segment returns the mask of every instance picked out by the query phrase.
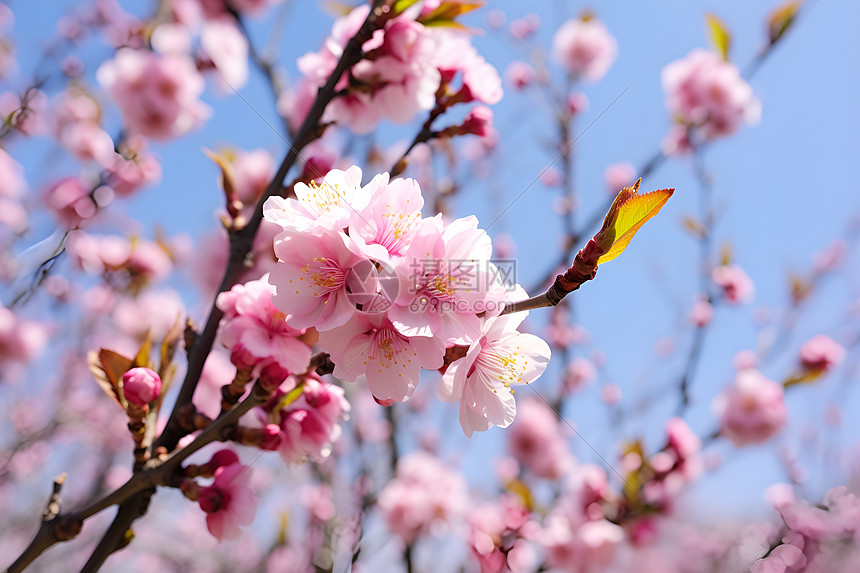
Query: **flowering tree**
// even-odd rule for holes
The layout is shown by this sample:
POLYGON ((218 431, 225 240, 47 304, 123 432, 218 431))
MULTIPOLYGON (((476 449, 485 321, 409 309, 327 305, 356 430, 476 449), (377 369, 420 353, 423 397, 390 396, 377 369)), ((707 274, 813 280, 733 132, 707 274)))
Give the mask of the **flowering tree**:
MULTIPOLYGON (((733 54, 730 28, 714 14, 704 16, 709 48, 672 45, 681 58, 660 62, 665 132, 641 167, 619 162, 578 165, 579 141, 633 87, 630 83, 590 113, 587 92, 607 80, 625 45, 588 9, 547 26, 536 13, 517 16, 462 0, 381 0, 331 7, 315 41, 309 4, 277 0, 170 0, 122 5, 116 0, 93 0, 39 15, 53 30, 35 59, 26 49, 33 5, 0 5, 0 112, 0 277, 3 281, 0 377, 4 408, 0 502, 7 516, 0 545, 8 571, 65 569, 135 571, 576 571, 854 571, 860 564, 860 493, 850 451, 820 443, 818 422, 799 440, 788 437, 811 395, 829 388, 825 425, 836 429, 848 402, 856 324, 806 325, 802 313, 837 275, 853 244, 853 228, 815 255, 811 272, 793 274, 785 309, 754 308, 755 329, 722 329, 718 318, 740 316, 755 297, 757 272, 722 239, 723 193, 710 155, 761 119, 763 105, 751 82, 810 12, 796 1, 771 6, 762 45, 747 56, 733 54), (630 246, 662 273, 653 300, 630 281, 601 281, 603 263, 637 259, 630 246), (753 525, 714 511, 705 484, 711 481, 725 505, 760 495, 773 509, 756 513, 753 525), (749 459, 745 470, 768 476, 757 490, 729 473, 752 447, 780 461, 775 471, 749 459), (689 287, 673 336, 646 327, 666 323, 655 301, 689 287), (672 226, 664 212, 686 197, 699 209, 671 239, 649 231, 672 226), (637 388, 632 362, 652 345, 660 360, 647 366, 647 388, 637 388), (511 188, 506 166, 537 158, 522 186, 511 188), (661 170, 691 185, 656 189, 661 170), (832 468, 814 485, 806 473, 823 459, 832 468), (531 121, 541 129, 536 146, 517 132, 531 121), (516 57, 501 56, 482 40, 501 41, 516 57), (733 343, 750 335, 756 349, 737 352, 733 343), (578 184, 597 173, 607 191, 578 184), (599 351, 598 340, 619 345, 617 354, 599 351)), ((630 127, 617 141, 641 138, 637 126, 630 127)))

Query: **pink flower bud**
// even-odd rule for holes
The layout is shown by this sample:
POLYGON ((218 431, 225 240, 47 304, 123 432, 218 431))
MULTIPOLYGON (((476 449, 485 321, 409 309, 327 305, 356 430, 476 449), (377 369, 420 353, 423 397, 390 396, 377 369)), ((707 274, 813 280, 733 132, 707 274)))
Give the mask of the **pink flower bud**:
POLYGON ((273 391, 283 384, 286 380, 290 373, 288 370, 276 362, 272 362, 264 367, 260 372, 259 376, 260 384, 268 390, 273 391))
POLYGON ((479 105, 472 109, 466 118, 462 126, 465 133, 469 133, 484 137, 490 134, 492 125, 493 113, 488 107, 479 105))
POLYGON ((138 406, 143 406, 152 402, 159 397, 161 390, 161 380, 158 374, 148 368, 138 367, 130 370, 123 375, 123 389, 126 399, 131 403, 138 406))
POLYGON ((584 93, 577 91, 570 93, 567 99, 568 110, 572 117, 585 112, 588 108, 589 102, 587 97, 584 93))
POLYGON ((215 453, 206 465, 213 472, 220 467, 227 466, 239 463, 239 457, 234 451, 227 449, 222 449, 215 453))
POLYGON ((825 372, 837 365, 844 359, 845 351, 843 347, 829 337, 823 335, 819 335, 807 341, 800 349, 799 354, 803 367, 811 371, 820 372, 825 372))

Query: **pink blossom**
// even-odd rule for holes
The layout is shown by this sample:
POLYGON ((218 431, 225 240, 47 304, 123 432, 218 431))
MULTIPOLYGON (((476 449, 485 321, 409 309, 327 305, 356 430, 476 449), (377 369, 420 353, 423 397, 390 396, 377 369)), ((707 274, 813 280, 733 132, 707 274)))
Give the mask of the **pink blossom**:
POLYGON ((472 109, 467 116, 462 125, 462 129, 465 133, 477 135, 481 137, 487 137, 492 133, 493 119, 493 113, 491 109, 485 106, 478 105, 472 109))
POLYGON ((597 81, 603 77, 616 58, 617 50, 617 44, 615 40, 609 33, 604 24, 598 20, 591 18, 587 19, 572 19, 561 25, 553 37, 553 57, 565 67, 570 74, 591 81, 597 81))
POLYGON ((551 166, 548 166, 541 170, 539 177, 540 182, 544 185, 548 187, 554 187, 560 184, 561 180, 561 175, 558 170, 551 166))
POLYGON ((509 32, 514 39, 524 39, 533 34, 539 29, 541 22, 540 17, 534 13, 529 13, 510 22, 509 28, 509 32))
POLYGON ((604 519, 583 522, 583 517, 561 513, 553 513, 546 521, 545 528, 539 539, 547 552, 547 562, 550 567, 568 571, 579 571, 600 570, 607 567, 614 559, 616 550, 627 537, 621 527, 604 519))
POLYGON ((754 351, 746 349, 737 352, 732 359, 732 366, 737 370, 753 369, 758 367, 758 356, 754 351))
POLYGON ((274 159, 271 153, 264 149, 256 149, 251 151, 237 150, 233 156, 231 163, 233 184, 238 199, 247 205, 255 205, 257 201, 262 195, 275 173, 276 167, 274 159))
POLYGON ((279 260, 270 274, 269 281, 277 290, 272 302, 279 309, 290 316, 288 320, 291 326, 298 328, 313 326, 322 331, 343 325, 356 313, 355 301, 347 290, 347 282, 351 269, 366 259, 355 240, 340 231, 319 229, 316 234, 286 231, 277 236, 275 243, 275 252, 279 260))
MULTIPOLYGON (((667 95, 666 104, 673 118, 684 126, 700 128, 706 140, 733 134, 743 123, 756 123, 760 115, 761 107, 752 90, 734 65, 724 60, 716 53, 696 48, 683 59, 668 64, 663 70, 661 76, 664 90, 667 95)), ((678 151, 684 151, 683 146, 678 151)))
POLYGON ((570 114, 571 118, 587 111, 589 105, 589 101, 586 95, 579 91, 574 91, 569 94, 566 101, 567 107, 567 112, 570 114))
POLYGON ((509 559, 518 557, 519 551, 514 551, 515 546, 521 548, 522 538, 533 523, 529 521, 529 513, 519 498, 512 495, 503 495, 499 500, 478 507, 470 514, 468 542, 473 555, 478 558, 481 573, 500 573, 512 571, 509 559))
POLYGON ((152 402, 158 398, 161 392, 162 384, 159 375, 155 372, 148 368, 138 367, 130 370, 125 373, 122 378, 123 384, 122 388, 126 399, 131 403, 138 406, 143 406, 152 402))
POLYGON ((242 354, 245 358, 243 365, 261 365, 272 361, 280 365, 290 373, 302 374, 307 370, 311 355, 311 348, 297 338, 305 333, 288 325, 286 315, 276 308, 272 301, 276 288, 268 283, 268 275, 261 279, 234 286, 230 291, 221 293, 217 299, 217 307, 225 313, 220 332, 222 343, 235 354, 242 354))
POLYGON ((21 319, 11 310, 0 305, 0 365, 4 365, 8 362, 27 362, 36 356, 41 350, 47 341, 48 333, 45 327, 38 323, 21 319))
POLYGON ((597 373, 595 367, 589 360, 582 358, 575 358, 567 365, 564 375, 564 384, 566 392, 577 392, 581 391, 596 378, 597 373))
POLYGON ((238 28, 232 18, 225 18, 206 22, 203 26, 200 36, 201 47, 205 55, 213 64, 224 87, 224 92, 231 93, 244 87, 248 79, 248 56, 249 50, 247 41, 244 35, 238 28))
POLYGON ((626 162, 619 162, 608 165, 604 171, 604 179, 608 191, 613 195, 617 194, 623 188, 631 185, 634 181, 636 173, 634 166, 626 162))
MULTIPOLYGON (((203 236, 196 246, 195 256, 190 260, 190 269, 193 280, 205 292, 215 296, 229 257, 229 238, 223 228, 203 236)), ((273 246, 274 238, 283 230, 279 225, 263 220, 253 243, 251 252, 247 260, 248 266, 243 265, 238 278, 238 282, 256 279, 273 269, 277 260, 274 254, 273 246)))
POLYGON ((541 339, 533 335, 520 333, 516 329, 525 318, 525 312, 486 319, 481 331, 481 337, 471 344, 465 357, 451 363, 444 375, 439 390, 439 398, 445 401, 460 401, 460 424, 467 437, 471 437, 474 431, 484 431, 493 426, 506 427, 514 420, 516 409, 512 386, 531 383, 543 373, 550 358, 550 347, 541 339))
POLYGON ((119 49, 114 58, 102 64, 97 71, 97 79, 108 91, 119 106, 128 129, 154 139, 167 139, 185 134, 197 126, 209 116, 209 108, 198 99, 204 88, 204 83, 190 57, 176 54, 161 55, 145 50, 119 49))
POLYGON ((361 374, 366 376, 368 387, 375 398, 379 401, 390 403, 406 401, 413 393, 418 383, 420 368, 437 369, 442 366, 444 355, 444 342, 441 338, 432 336, 404 336, 382 313, 368 314, 358 314, 345 325, 320 333, 320 344, 330 353, 335 365, 334 376, 349 381, 355 381, 361 374))
POLYGON ((737 265, 730 264, 713 268, 711 273, 712 279, 722 290, 727 302, 734 304, 747 303, 751 301, 754 295, 754 283, 746 273, 737 265))
POLYGON ((688 317, 691 323, 700 328, 707 326, 712 320, 714 312, 713 307, 707 299, 700 297, 695 301, 689 313, 688 317))
POLYGON ((845 355, 845 349, 840 345, 830 338, 824 335, 818 335, 808 341, 800 348, 799 355, 801 363, 805 369, 815 372, 827 372, 840 363, 841 363, 845 355))
POLYGON ((112 284, 119 288, 128 287, 135 290, 144 284, 162 280, 173 270, 173 263, 165 247, 150 241, 140 240, 132 240, 118 236, 100 236, 87 234, 82 231, 76 231, 69 236, 68 249, 73 260, 86 272, 97 275, 110 275, 112 284), (126 284, 117 284, 117 275, 121 273, 126 284))
POLYGON ((161 166, 157 159, 148 151, 145 138, 139 135, 132 134, 119 144, 119 153, 114 153, 111 162, 104 166, 106 181, 118 196, 124 197, 133 193, 141 187, 153 184, 159 181, 161 177, 161 166))
MULTIPOLYGON (((428 30, 419 23, 403 18, 393 18, 363 46, 364 51, 375 53, 374 58, 363 60, 354 66, 349 75, 344 74, 336 89, 348 91, 336 99, 327 107, 324 119, 346 125, 355 133, 363 134, 371 132, 383 117, 398 123, 409 122, 418 111, 431 109, 435 102, 435 94, 440 82, 440 74, 431 60, 436 50, 436 43, 428 30), (361 85, 360 89, 350 89, 351 77, 361 85)), ((354 35, 369 12, 370 6, 362 5, 334 23, 331 35, 320 52, 307 54, 298 60, 299 71, 320 86, 327 80, 348 40, 354 35)))
POLYGON ((156 290, 148 289, 142 294, 134 298, 124 297, 116 306, 113 312, 112 317, 117 327, 124 333, 137 339, 149 331, 153 340, 162 340, 166 334, 176 321, 186 315, 181 299, 176 291, 172 289, 166 289, 156 290))
POLYGON ((278 451, 283 460, 289 464, 301 462, 309 458, 317 460, 327 457, 331 452, 331 446, 340 436, 342 431, 339 422, 351 408, 345 398, 343 389, 332 384, 326 384, 311 375, 305 378, 300 397, 281 412, 281 433, 278 445, 278 451))
POLYGON ((714 403, 715 409, 721 421, 721 433, 737 446, 761 443, 767 440, 781 430, 785 423, 787 415, 782 385, 765 378, 760 372, 754 369, 739 371, 733 384, 724 390, 714 403))
POLYGON ((513 61, 507 68, 505 72, 505 79, 506 83, 515 89, 521 90, 532 84, 535 80, 536 73, 533 66, 527 63, 519 61, 513 61))
POLYGON ((421 212, 424 202, 419 185, 414 179, 395 179, 390 182, 387 172, 377 176, 360 191, 363 196, 352 202, 354 207, 349 214, 349 236, 360 238, 365 245, 377 245, 362 249, 366 255, 381 261, 389 261, 393 258, 408 256, 407 252, 421 222, 421 212))
POLYGON ((27 186, 23 167, 3 149, 0 149, 0 197, 15 199, 19 198, 26 192, 27 186))
POLYGON ((94 216, 98 208, 94 199, 90 197, 90 190, 78 177, 68 177, 58 181, 48 188, 45 198, 45 203, 53 212, 58 221, 68 229, 76 228, 84 221, 94 216))
POLYGON ((473 216, 453 221, 442 230, 440 218, 425 220, 402 258, 394 263, 402 287, 394 305, 387 312, 396 328, 406 336, 435 336, 446 342, 469 344, 478 338, 481 328, 477 313, 502 309, 490 308, 490 283, 492 278, 487 271, 492 248, 490 239, 484 230, 477 228, 478 220, 473 216))
POLYGON ((192 50, 192 36, 189 27, 180 23, 166 22, 158 25, 152 32, 150 42, 155 51, 162 54, 189 54, 192 50))
POLYGON ((0 94, 0 116, 7 118, 13 128, 26 135, 37 135, 44 134, 50 131, 48 107, 48 99, 43 91, 36 89, 31 89, 21 96, 11 91, 0 94))
POLYGON ((623 396, 622 390, 618 385, 610 383, 611 384, 605 384, 601 389, 601 397, 607 405, 613 406, 619 403, 623 396))
POLYGON ((452 97, 453 101, 462 102, 475 101, 491 105, 499 102, 503 95, 501 79, 496 69, 481 56, 471 44, 469 35, 457 30, 439 27, 430 30, 438 46, 433 56, 433 63, 442 74, 442 81, 450 84, 459 72, 462 86, 452 97))
POLYGON ((214 482, 209 486, 200 488, 198 495, 198 502, 201 508, 206 514, 207 527, 212 535, 220 540, 234 539, 241 534, 241 528, 252 523, 257 509, 257 498, 250 486, 251 468, 238 463, 218 467, 214 474, 214 482))
POLYGON ((289 127, 293 132, 297 131, 300 127, 312 106, 315 100, 318 90, 317 84, 308 78, 301 78, 294 85, 289 88, 284 90, 277 102, 277 107, 278 113, 286 119, 289 127))
POLYGON ((266 219, 287 229, 310 230, 320 228, 324 230, 339 230, 348 226, 352 217, 366 206, 369 201, 373 191, 388 184, 388 174, 377 175, 365 188, 361 186, 361 170, 356 165, 344 171, 335 169, 328 172, 321 182, 313 182, 309 185, 299 182, 293 187, 297 199, 274 197, 269 198, 264 205, 264 214, 266 219))
POLYGON ((418 451, 398 459, 395 477, 385 485, 379 495, 377 504, 383 519, 391 532, 399 536, 407 543, 412 543, 421 536, 441 533, 456 523, 467 511, 468 500, 466 482, 460 474, 448 469, 430 454, 418 451))
POLYGON ((0 196, 0 224, 7 226, 15 233, 23 233, 28 228, 28 216, 27 212, 19 202, 0 196))
POLYGON ((557 479, 570 469, 573 461, 560 428, 558 415, 540 400, 526 400, 520 406, 519 415, 512 425, 507 435, 509 450, 514 457, 537 477, 549 479, 557 479))

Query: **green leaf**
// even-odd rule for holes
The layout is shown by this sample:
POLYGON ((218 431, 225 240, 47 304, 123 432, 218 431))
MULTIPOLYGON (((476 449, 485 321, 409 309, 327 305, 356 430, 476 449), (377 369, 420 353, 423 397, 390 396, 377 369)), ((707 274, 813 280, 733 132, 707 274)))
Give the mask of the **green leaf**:
POLYGON ((472 11, 483 6, 485 2, 472 2, 452 0, 444 1, 434 10, 428 14, 418 18, 417 21, 427 26, 452 26, 463 27, 454 23, 454 19, 461 15, 472 11))
POLYGON ((768 19, 768 34, 770 44, 774 44, 779 41, 792 25, 802 5, 802 1, 793 0, 785 3, 777 7, 770 15, 768 19))
POLYGON ((392 9, 395 16, 399 15, 414 5, 419 1, 417 0, 397 0, 393 5, 392 9))
POLYGON ((724 61, 729 61, 729 52, 731 41, 731 34, 722 20, 713 14, 707 13, 705 16, 707 30, 708 40, 714 49, 720 54, 724 61))

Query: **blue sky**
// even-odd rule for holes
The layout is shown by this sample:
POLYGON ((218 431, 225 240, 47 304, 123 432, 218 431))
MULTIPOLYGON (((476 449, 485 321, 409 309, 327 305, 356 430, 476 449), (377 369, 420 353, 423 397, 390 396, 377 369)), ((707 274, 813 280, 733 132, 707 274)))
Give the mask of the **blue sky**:
MULTIPOLYGON (((720 215, 714 245, 730 242, 736 259, 757 284, 753 305, 719 310, 693 387, 694 403, 686 419, 697 432, 706 433, 716 424, 710 409, 711 397, 733 377, 732 356, 739 350, 756 347, 762 329, 753 320, 753 308, 782 309, 788 302, 786 272, 808 270, 813 254, 843 235, 860 210, 860 194, 851 169, 860 153, 860 42, 855 29, 860 16, 860 4, 844 0, 821 0, 807 4, 802 19, 751 83, 764 108, 761 122, 709 147, 704 158, 714 177, 714 199, 720 215)), ((661 214, 647 225, 621 258, 600 268, 597 279, 572 296, 576 317, 591 332, 591 345, 608 357, 602 380, 621 385, 627 406, 636 396, 670 384, 679 377, 691 336, 683 321, 696 289, 696 245, 679 223, 684 215, 697 213, 697 186, 687 159, 672 159, 642 183, 646 190, 675 186, 676 192, 661 214), (654 356, 655 340, 673 336, 678 350, 666 360, 654 356)), ((764 42, 764 20, 775 2, 672 1, 648 3, 630 1, 603 3, 594 9, 618 41, 619 57, 602 82, 582 87, 591 104, 577 125, 577 133, 603 113, 576 143, 576 183, 584 219, 604 200, 603 169, 615 160, 640 165, 655 152, 669 125, 659 73, 666 64, 706 45, 703 12, 716 12, 733 32, 732 60, 744 66, 764 42)), ((153 148, 163 160, 163 183, 113 207, 139 219, 147 235, 157 223, 170 233, 189 232, 193 237, 215 227, 214 210, 219 204, 215 167, 199 150, 229 143, 246 149, 265 147, 280 157, 287 146, 257 115, 278 126, 272 98, 260 74, 253 70, 241 98, 207 89, 205 99, 216 113, 198 132, 153 148)), ((839 389, 857 378, 849 365, 817 386, 798 388, 789 394, 790 427, 768 447, 736 451, 721 444, 713 448, 727 459, 725 467, 696 486, 696 498, 729 514, 765 506, 760 495, 766 485, 784 479, 772 445, 783 444, 802 452, 808 445, 800 439, 808 427, 822 429, 826 405, 838 399, 847 417, 843 429, 819 431, 817 440, 847 448, 860 438, 860 424, 848 416, 860 400, 857 391, 839 389)), ((476 214, 483 223, 494 220, 555 157, 545 144, 555 131, 547 113, 535 101, 509 90, 494 110, 501 137, 501 160, 491 181, 471 183, 455 200, 457 215, 476 214)), ((557 193, 535 183, 489 231, 510 233, 518 243, 518 277, 530 286, 556 259, 561 226, 551 204, 557 193)), ((826 284, 805 310, 785 353, 763 369, 771 379, 787 375, 797 346, 812 336, 824 332, 844 342, 850 331, 843 312, 860 294, 857 254, 852 251, 845 269, 826 284)), ((17 2, 14 34, 22 70, 30 70, 58 18, 74 1, 17 2)), ((316 2, 292 2, 279 60, 293 78, 295 57, 318 47, 330 28, 330 16, 320 12, 316 2)), ((618 446, 618 429, 608 429, 606 412, 595 386, 567 403, 565 414, 594 448, 611 461, 618 446)), ((555 26, 588 6, 579 2, 528 3, 493 0, 488 7, 468 16, 467 23, 480 28, 489 9, 504 10, 509 20, 535 10, 544 24, 533 42, 548 48, 555 26)), ((24 165, 32 186, 75 172, 73 163, 26 143, 12 152, 24 165)), ((504 438, 501 429, 477 436, 468 443, 454 426, 445 447, 468 460, 467 471, 483 482, 481 466, 504 438)), ((663 421, 673 414, 678 399, 672 393, 647 415, 622 419, 621 433, 626 437, 645 436, 655 447, 663 438, 663 421)), ((511 59, 522 59, 502 33, 490 32, 474 38, 479 51, 502 72, 511 59)), ((808 460, 813 496, 844 480, 846 473, 813 457, 808 460)), ((411 139, 415 126, 384 126, 379 138, 388 143, 411 139)), ((272 20, 251 20, 250 27, 257 45, 263 45, 272 20)), ((582 460, 599 461, 585 444, 573 436, 571 445, 582 460)), ((549 312, 535 311, 529 319, 538 333, 549 312)), ((110 48, 89 49, 85 64, 107 55, 110 48)), ((47 224, 31 237, 34 242, 50 232, 47 224)), ((547 390, 556 387, 550 372, 543 381, 547 390)), ((453 409, 441 419, 456 424, 453 409)), ((115 111, 107 117, 117 127, 115 111)))

